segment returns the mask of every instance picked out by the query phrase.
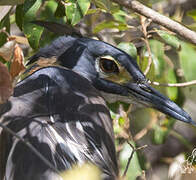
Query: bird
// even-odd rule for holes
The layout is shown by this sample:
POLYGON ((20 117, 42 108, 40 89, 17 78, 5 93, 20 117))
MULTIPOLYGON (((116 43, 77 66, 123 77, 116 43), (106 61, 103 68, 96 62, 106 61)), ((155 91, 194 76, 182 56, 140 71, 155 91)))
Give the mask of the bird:
MULTIPOLYGON (((101 171, 101 179, 106 180, 113 180, 117 179, 119 174, 115 146, 114 135, 110 113, 108 108, 106 102, 112 103, 118 101, 129 103, 137 104, 141 106, 154 108, 172 117, 184 122, 194 125, 196 124, 186 112, 171 100, 153 88, 137 64, 136 60, 125 52, 112 45, 105 42, 85 37, 61 36, 45 47, 40 49, 36 54, 29 58, 29 65, 32 65, 24 73, 24 78, 15 86, 13 94, 6 103, 0 105, 0 124, 2 124, 30 144, 45 157, 58 172, 66 171, 75 165, 79 165, 89 162, 97 166, 101 171)), ((0 173, 1 179, 8 180, 60 180, 63 178, 27 146, 12 134, 5 129, 0 130, 0 173)))

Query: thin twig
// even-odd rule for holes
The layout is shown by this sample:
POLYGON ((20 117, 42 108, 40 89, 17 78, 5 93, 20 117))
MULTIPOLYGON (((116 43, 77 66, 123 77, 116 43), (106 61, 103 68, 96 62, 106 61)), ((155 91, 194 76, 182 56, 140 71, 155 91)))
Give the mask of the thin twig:
POLYGON ((134 153, 137 151, 147 147, 147 145, 144 145, 140 147, 136 148, 130 143, 127 141, 127 143, 131 146, 132 150, 130 157, 128 159, 128 163, 127 161, 126 167, 123 174, 123 178, 125 178, 127 172, 132 158, 133 158, 134 153))
POLYGON ((151 21, 147 22, 146 23, 146 18, 144 16, 140 16, 140 22, 142 27, 142 31, 144 36, 144 38, 141 38, 144 42, 146 45, 148 53, 148 63, 146 68, 144 72, 144 76, 145 75, 149 72, 152 62, 152 54, 150 46, 148 39, 148 34, 147 27, 150 25, 151 21))
POLYGON ((145 74, 146 76, 149 71, 152 63, 152 56, 151 49, 149 43, 147 39, 142 38, 142 39, 145 43, 147 48, 148 54, 148 63, 146 68, 144 72, 144 76, 145 74))
POLYGON ((4 28, 0 29, 0 33, 5 33, 7 36, 8 37, 11 35, 6 31, 6 27, 2 27, 4 28))
POLYGON ((45 164, 55 172, 58 174, 60 174, 60 172, 53 166, 49 160, 48 160, 38 151, 37 150, 34 146, 23 138, 18 135, 13 131, 9 128, 1 123, 0 122, 0 127, 2 127, 5 131, 9 133, 21 141, 33 151, 45 164))
POLYGON ((164 83, 166 84, 157 82, 152 82, 148 81, 152 84, 158 86, 173 87, 184 87, 189 86, 196 85, 196 80, 192 80, 192 81, 181 83, 164 83))
POLYGON ((157 12, 150 8, 135 0, 111 0, 114 2, 120 5, 129 9, 131 9, 140 14, 148 18, 152 19, 152 21, 165 27, 172 31, 176 33, 190 42, 196 45, 196 32, 193 31, 184 26, 177 22, 157 12))

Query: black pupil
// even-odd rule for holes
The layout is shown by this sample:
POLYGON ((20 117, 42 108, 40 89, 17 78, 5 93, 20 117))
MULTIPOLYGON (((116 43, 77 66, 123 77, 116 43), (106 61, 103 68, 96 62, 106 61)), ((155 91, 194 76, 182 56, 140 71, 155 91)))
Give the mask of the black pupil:
POLYGON ((114 61, 102 58, 101 60, 100 58, 100 65, 101 69, 105 72, 112 72, 112 73, 116 72, 117 73, 118 72, 118 68, 115 62, 114 61))

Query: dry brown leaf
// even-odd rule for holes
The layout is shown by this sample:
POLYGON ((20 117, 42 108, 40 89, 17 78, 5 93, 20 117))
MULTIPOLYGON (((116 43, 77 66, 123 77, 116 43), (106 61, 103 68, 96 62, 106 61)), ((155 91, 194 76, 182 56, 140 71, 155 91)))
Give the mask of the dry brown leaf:
POLYGON ((15 47, 16 41, 9 41, 5 43, 0 49, 0 56, 4 58, 4 60, 9 61, 10 61, 13 56, 13 54, 15 47))
POLYGON ((10 42, 11 40, 15 40, 17 43, 24 44, 29 46, 29 44, 27 38, 25 37, 13 35, 9 36, 9 38, 10 42))
POLYGON ((16 44, 14 49, 14 53, 12 61, 10 68, 10 73, 13 80, 17 75, 19 75, 19 73, 25 69, 24 64, 24 59, 23 52, 19 45, 17 44, 16 44))
POLYGON ((13 91, 12 84, 12 80, 7 68, 4 64, 0 62, 0 104, 4 103, 11 95, 13 91))

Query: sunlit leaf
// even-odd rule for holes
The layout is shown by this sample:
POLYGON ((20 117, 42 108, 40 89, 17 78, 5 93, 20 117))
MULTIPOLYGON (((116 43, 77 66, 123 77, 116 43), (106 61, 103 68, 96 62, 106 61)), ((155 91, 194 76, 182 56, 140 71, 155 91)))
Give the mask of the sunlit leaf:
POLYGON ((187 43, 182 43, 182 49, 179 54, 180 58, 181 68, 183 69, 184 75, 187 81, 190 81, 196 79, 196 61, 195 59, 196 51, 193 46, 187 43))
POLYGON ((114 28, 120 30, 120 31, 128 29, 127 25, 121 22, 117 21, 104 21, 96 25, 94 29, 93 28, 93 33, 97 33, 106 28, 110 28, 110 29, 114 28))
POLYGON ((42 3, 42 0, 26 0, 24 4, 24 23, 23 27, 24 33, 28 40, 30 45, 33 49, 37 49, 39 46, 39 41, 41 37, 41 35, 43 31, 43 27, 38 26, 32 23, 31 22, 36 19, 36 14, 40 7, 42 3))
POLYGON ((73 25, 77 24, 83 17, 87 13, 90 6, 90 0, 80 0, 76 1, 70 0, 68 5, 66 7, 66 16, 69 23, 73 25))
POLYGON ((132 43, 125 42, 121 42, 120 45, 119 43, 117 47, 122 50, 126 52, 128 54, 135 59, 136 59, 137 55, 137 50, 134 44, 132 43))
POLYGON ((166 31, 160 30, 156 30, 156 31, 160 37, 164 40, 165 43, 177 49, 178 50, 180 50, 181 46, 181 44, 179 40, 176 36, 172 35, 166 31))

